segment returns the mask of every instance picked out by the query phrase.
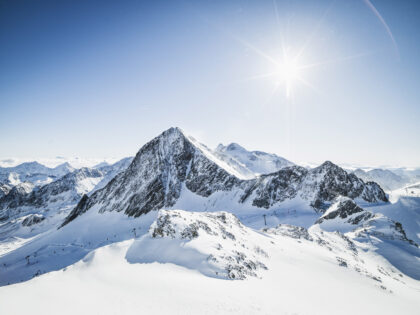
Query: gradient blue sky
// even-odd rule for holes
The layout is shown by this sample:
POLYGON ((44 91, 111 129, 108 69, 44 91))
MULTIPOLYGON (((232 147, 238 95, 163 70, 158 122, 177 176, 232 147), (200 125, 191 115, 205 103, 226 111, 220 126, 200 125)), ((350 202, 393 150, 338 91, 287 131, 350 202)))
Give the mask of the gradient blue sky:
POLYGON ((394 37, 395 44, 381 21, 364 0, 328 1, 91 1, 11 1, 0 1, 0 157, 36 158, 62 156, 103 157, 121 157, 135 154, 144 143, 171 126, 177 126, 212 147, 220 143, 238 142, 249 149, 257 149, 276 153, 293 161, 352 163, 368 165, 420 166, 420 57, 420 1, 371 1, 386 22, 394 37), (276 82, 273 78, 250 78, 272 71, 274 66, 256 50, 277 59, 284 47, 292 54, 304 47, 301 64, 321 63, 300 73, 313 87, 297 83, 293 90, 293 97, 287 98, 282 87, 273 92, 276 82))

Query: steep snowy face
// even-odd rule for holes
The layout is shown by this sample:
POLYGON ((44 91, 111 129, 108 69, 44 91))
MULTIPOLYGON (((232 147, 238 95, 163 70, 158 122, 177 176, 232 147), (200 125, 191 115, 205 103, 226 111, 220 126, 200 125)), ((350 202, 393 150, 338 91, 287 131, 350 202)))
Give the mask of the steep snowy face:
POLYGON ((286 200, 301 198, 314 208, 321 211, 327 207, 334 199, 341 195, 357 198, 369 202, 387 201, 386 196, 378 185, 371 183, 365 183, 354 175, 348 174, 342 169, 330 162, 326 162, 318 168, 309 171, 299 166, 286 167, 275 173, 248 180, 240 179, 233 174, 234 170, 209 152, 206 147, 198 143, 193 138, 186 136, 179 128, 171 128, 142 147, 128 168, 111 180, 107 186, 88 197, 83 198, 78 205, 70 214, 63 224, 67 224, 78 216, 94 206, 99 212, 108 211, 124 211, 127 215, 137 217, 150 211, 173 206, 185 191, 207 199, 206 209, 212 209, 219 200, 215 193, 222 191, 229 202, 241 207, 262 208, 271 208, 286 200))
POLYGON ((131 163, 133 159, 133 157, 128 157, 122 159, 111 165, 105 162, 101 163, 101 165, 98 165, 94 168, 98 170, 104 174, 104 175, 101 181, 96 185, 94 189, 90 191, 90 193, 94 193, 93 192, 102 188, 107 184, 117 175, 122 172, 126 170, 131 163))
POLYGON ((197 270, 207 276, 218 278, 241 280, 250 277, 260 277, 262 271, 267 269, 264 262, 268 260, 268 253, 260 246, 269 245, 268 240, 252 230, 244 226, 233 214, 225 212, 201 213, 178 210, 160 210, 156 220, 150 227, 148 234, 133 244, 127 253, 127 260, 132 263, 150 263, 156 261, 162 263, 174 263, 188 268, 197 270))
POLYGON ((312 206, 317 209, 325 210, 338 196, 345 196, 352 199, 359 198, 369 202, 387 202, 388 200, 384 192, 379 185, 373 182, 369 182, 365 183, 355 175, 351 173, 350 174, 338 166, 328 161, 326 161, 320 166, 309 171, 304 181, 302 188, 301 196, 306 199, 311 200, 312 206))
POLYGON ((221 159, 228 161, 233 165, 237 164, 243 167, 242 172, 248 176, 249 173, 256 175, 261 174, 267 174, 275 172, 285 167, 293 166, 293 163, 285 159, 274 154, 271 154, 259 151, 247 151, 246 149, 235 143, 232 143, 226 146, 219 144, 215 151, 221 159))

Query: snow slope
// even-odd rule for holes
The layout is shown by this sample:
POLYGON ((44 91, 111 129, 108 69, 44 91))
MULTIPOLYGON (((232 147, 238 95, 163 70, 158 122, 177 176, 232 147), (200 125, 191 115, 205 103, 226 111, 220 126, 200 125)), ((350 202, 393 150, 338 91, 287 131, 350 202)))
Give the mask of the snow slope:
POLYGON ((285 167, 296 165, 295 164, 283 158, 276 155, 260 151, 249 151, 238 144, 232 143, 226 146, 219 144, 215 150, 219 158, 220 158, 232 164, 239 164, 243 169, 242 171, 249 179, 252 173, 254 177, 260 174, 267 174, 276 172, 285 167))
POLYGON ((420 197, 420 181, 416 183, 407 185, 401 188, 393 190, 389 192, 390 198, 392 200, 396 200, 401 199, 399 198, 403 196, 410 197, 420 197))
POLYGON ((375 214, 360 207, 351 199, 342 197, 325 212, 316 222, 324 231, 339 231, 355 241, 365 243, 371 250, 379 253, 401 271, 415 279, 420 280, 420 252, 419 245, 413 240, 409 238, 402 223, 391 219, 380 213, 375 214))
POLYGON ((127 253, 126 259, 132 263, 149 263, 153 262, 172 263, 196 270, 207 276, 224 279, 243 279, 260 276, 260 272, 267 269, 264 263, 268 260, 268 255, 261 247, 265 242, 257 241, 260 237, 256 232, 247 228, 233 215, 227 212, 205 213, 190 212, 178 210, 160 210, 156 220, 151 226, 147 235, 143 237, 132 245, 127 253))
MULTIPOLYGON (((87 313, 110 314, 140 313, 151 314, 344 314, 417 314, 420 303, 418 297, 420 287, 419 282, 400 274, 394 267, 374 252, 366 251, 340 233, 326 232, 315 227, 308 230, 284 225, 257 232, 238 224, 234 219, 223 213, 195 213, 173 210, 160 212, 160 218, 170 215, 170 221, 162 224, 155 215, 150 230, 145 229, 143 236, 125 240, 117 230, 123 226, 128 231, 134 226, 143 229, 142 222, 150 224, 151 214, 137 218, 129 218, 117 213, 104 214, 110 222, 107 227, 115 226, 110 233, 117 233, 117 241, 92 251, 81 260, 64 269, 38 276, 32 280, 11 286, 0 287, 0 304, 3 312, 10 314, 34 313, 53 314, 59 309, 61 314, 87 313), (243 280, 230 281, 206 275, 210 255, 214 254, 232 258, 233 265, 237 263, 233 251, 253 253, 263 260, 267 270, 263 269, 258 277, 251 276, 243 280), (258 256, 249 244, 259 244, 258 256), (223 238, 223 234, 232 232, 235 237, 235 241, 230 237, 223 238), (242 237, 248 240, 243 248, 242 237), (155 233, 156 228, 163 228, 155 233), (21 303, 23 296, 26 303, 21 303)), ((72 230, 66 227, 59 231, 62 241, 76 230, 81 233, 79 244, 83 244, 83 238, 88 236, 87 231, 76 228, 82 223, 88 224, 87 215, 71 224, 77 224, 72 230)), ((58 257, 63 247, 65 252, 71 252, 71 247, 57 244, 54 248, 58 257)), ((100 229, 96 234, 104 233, 107 229, 100 229)), ((210 268, 210 273, 218 269, 210 268)), ((38 259, 43 257, 40 252, 38 259)))

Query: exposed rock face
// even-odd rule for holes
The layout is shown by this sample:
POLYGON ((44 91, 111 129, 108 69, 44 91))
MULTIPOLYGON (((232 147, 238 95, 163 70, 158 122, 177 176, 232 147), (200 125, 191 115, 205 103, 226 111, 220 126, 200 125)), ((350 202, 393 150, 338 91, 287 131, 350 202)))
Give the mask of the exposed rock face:
POLYGON ((10 185, 4 184, 0 184, 0 199, 2 198, 9 193, 12 188, 10 185))
POLYGON ((354 201, 348 198, 342 198, 333 206, 321 217, 316 221, 316 225, 322 223, 328 220, 332 220, 338 218, 342 219, 346 222, 350 224, 356 225, 369 219, 375 215, 373 213, 366 211, 362 208, 357 205, 354 201))
POLYGON ((267 240, 256 232, 244 226, 233 214, 224 212, 201 213, 178 210, 160 210, 156 220, 150 227, 147 237, 139 240, 127 253, 127 261, 132 262, 152 262, 156 260, 160 262, 170 262, 197 270, 206 275, 211 277, 235 280, 241 280, 251 277, 260 277, 260 272, 268 268, 264 265, 269 255, 262 247, 269 244, 267 240), (160 248, 160 253, 156 256, 155 248, 160 248), (149 253, 148 248, 153 248, 149 253))
POLYGON ((28 227, 41 222, 46 219, 45 218, 45 217, 39 214, 32 214, 27 217, 22 221, 22 225, 28 227))
POLYGON ((275 173, 267 175, 263 175, 252 184, 245 192, 241 200, 242 202, 246 201, 249 197, 253 198, 252 204, 257 207, 268 209, 275 204, 282 201, 296 197, 308 172, 305 168, 298 166, 293 166, 291 167, 287 167, 275 173))
POLYGON ((309 171, 302 190, 306 196, 311 196, 311 201, 314 208, 325 210, 337 197, 342 196, 348 197, 352 199, 360 198, 368 202, 388 201, 386 195, 379 185, 373 182, 364 183, 363 181, 353 174, 349 174, 343 169, 329 161, 326 161, 320 166, 309 171))
POLYGON ((311 236, 306 228, 291 225, 285 224, 279 224, 277 227, 273 228, 267 228, 263 229, 263 232, 270 234, 285 236, 290 237, 296 239, 304 239, 309 241, 313 241, 313 237, 311 236))
POLYGON ((297 166, 286 167, 275 173, 264 175, 254 179, 246 180, 240 179, 227 171, 222 161, 190 137, 186 136, 179 128, 171 128, 142 147, 128 168, 113 179, 102 189, 95 192, 75 208, 62 225, 66 224, 95 205, 99 212, 108 211, 124 211, 127 215, 137 217, 150 211, 173 206, 180 197, 184 188, 201 197, 210 197, 216 192, 232 193, 232 200, 239 204, 249 204, 253 207, 262 208, 270 208, 288 199, 299 197, 305 200, 318 211, 322 211, 328 207, 334 199, 341 195, 353 198, 360 198, 370 202, 387 201, 386 195, 376 183, 365 183, 352 174, 348 174, 342 169, 330 162, 326 162, 318 168, 310 170, 297 166))
POLYGON ((30 183, 22 183, 15 186, 10 190, 8 194, 0 198, 0 222, 9 218, 9 213, 8 209, 15 208, 19 206, 20 204, 24 203, 25 198, 33 191, 34 185, 30 183))

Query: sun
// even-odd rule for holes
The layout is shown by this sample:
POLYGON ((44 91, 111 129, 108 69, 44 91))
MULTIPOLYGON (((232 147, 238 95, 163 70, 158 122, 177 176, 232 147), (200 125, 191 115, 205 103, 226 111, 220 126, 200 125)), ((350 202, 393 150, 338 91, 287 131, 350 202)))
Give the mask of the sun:
POLYGON ((286 59, 279 65, 278 70, 279 74, 285 81, 292 82, 298 79, 299 78, 300 68, 299 63, 292 59, 293 60, 286 59))
POLYGON ((284 56, 282 60, 278 63, 277 68, 277 79, 279 84, 284 84, 286 91, 286 98, 290 98, 294 86, 298 81, 302 81, 301 76, 302 67, 299 63, 297 58, 289 58, 288 56, 284 56))

